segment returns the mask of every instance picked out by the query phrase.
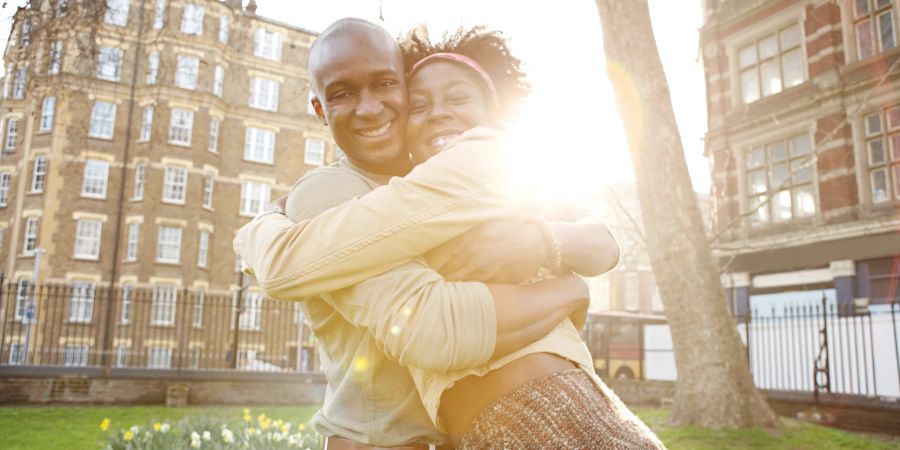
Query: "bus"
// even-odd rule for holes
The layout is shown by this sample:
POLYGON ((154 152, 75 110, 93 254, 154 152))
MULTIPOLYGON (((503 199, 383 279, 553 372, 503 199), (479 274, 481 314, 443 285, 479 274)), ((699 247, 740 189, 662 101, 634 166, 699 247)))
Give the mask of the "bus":
POLYGON ((601 378, 632 379, 648 379, 648 362, 655 365, 649 371, 656 375, 662 371, 662 376, 651 376, 652 379, 670 379, 665 373, 671 373, 671 379, 674 379, 674 360, 671 353, 671 341, 665 316, 659 315, 609 311, 590 313, 582 332, 582 337, 592 355, 594 369, 601 378), (667 352, 660 368, 650 357, 652 352, 667 352))

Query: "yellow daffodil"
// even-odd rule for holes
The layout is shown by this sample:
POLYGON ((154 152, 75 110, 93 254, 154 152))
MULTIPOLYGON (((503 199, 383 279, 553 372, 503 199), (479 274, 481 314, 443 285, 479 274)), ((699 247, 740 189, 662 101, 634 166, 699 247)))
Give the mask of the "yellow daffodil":
POLYGON ((252 421, 252 417, 248 414, 246 414, 243 416, 243 420, 248 423, 252 421))
POLYGON ((244 408, 243 410, 243 414, 245 415, 249 415, 250 414, 250 410, 248 408, 244 408))
POLYGON ((158 423, 154 423, 153 426, 154 431, 160 431, 161 427, 161 424, 157 422, 158 423))
POLYGON ((248 429, 248 433, 251 435, 253 435, 255 434, 257 430, 254 428, 252 427, 248 429))
POLYGON ((103 431, 107 431, 111 422, 110 419, 106 418, 104 418, 102 422, 100 424, 100 429, 103 431))
POLYGON ((305 424, 301 423, 299 424, 298 425, 298 430, 300 431, 304 431, 306 427, 305 424))
POLYGON ((124 433, 123 438, 126 441, 132 441, 134 437, 134 434, 129 430, 124 433))

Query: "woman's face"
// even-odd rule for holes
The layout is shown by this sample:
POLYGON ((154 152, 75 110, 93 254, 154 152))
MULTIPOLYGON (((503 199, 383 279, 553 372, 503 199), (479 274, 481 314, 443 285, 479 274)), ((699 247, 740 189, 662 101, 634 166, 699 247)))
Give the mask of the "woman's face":
POLYGON ((493 124, 489 99, 481 87, 483 83, 473 71, 456 63, 441 60, 428 63, 420 69, 408 80, 409 98, 409 115, 406 131, 406 144, 416 163, 424 161, 442 150, 447 143, 460 134, 476 126, 489 126, 493 124))

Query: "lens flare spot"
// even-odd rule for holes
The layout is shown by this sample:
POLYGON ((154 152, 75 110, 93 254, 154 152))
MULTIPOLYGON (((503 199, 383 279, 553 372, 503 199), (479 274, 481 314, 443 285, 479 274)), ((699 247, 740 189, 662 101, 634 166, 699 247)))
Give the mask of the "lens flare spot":
POLYGON ((400 330, 400 327, 396 325, 394 326, 392 326, 390 330, 391 334, 395 335, 399 334, 400 330))
POLYGON ((362 372, 367 370, 368 366, 368 362, 367 358, 363 357, 358 357, 354 362, 353 368, 354 367, 355 372, 362 372))

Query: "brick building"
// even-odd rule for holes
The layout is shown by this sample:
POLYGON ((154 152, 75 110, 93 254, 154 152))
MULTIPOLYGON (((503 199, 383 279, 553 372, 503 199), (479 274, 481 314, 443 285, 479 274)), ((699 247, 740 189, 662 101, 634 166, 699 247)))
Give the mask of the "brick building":
MULTIPOLYGON (((255 15, 255 2, 242 9, 241 0, 117 0, 72 2, 44 0, 17 12, 4 58, 6 73, 2 86, 0 170, 0 272, 25 292, 35 270, 35 254, 41 250, 39 283, 65 283, 70 289, 65 324, 100 325, 107 315, 104 288, 115 287, 112 318, 121 314, 124 300, 141 289, 153 293, 146 316, 132 319, 164 326, 180 319, 188 310, 188 296, 230 295, 238 290, 240 278, 231 244, 234 232, 273 199, 285 194, 300 175, 313 166, 329 163, 341 155, 327 131, 309 111, 306 57, 315 33, 255 15)), ((17 298, 14 305, 4 304, 4 320, 13 321, 23 316, 24 302, 17 298)), ((100 345, 95 337, 79 340, 79 351, 94 353, 100 345)), ((262 301, 262 293, 251 286, 245 297, 251 307, 262 301)), ((156 347, 173 346, 163 330, 156 339, 156 347)), ((53 316, 38 303, 37 320, 53 316)), ((67 336, 58 336, 60 346, 67 336)))
POLYGON ((708 120, 706 147, 712 174, 714 252, 723 268, 723 278, 733 310, 738 313, 790 301, 812 301, 824 295, 845 313, 856 306, 883 304, 896 297, 900 257, 900 51, 897 45, 900 13, 899 0, 754 0, 705 0, 705 23, 700 32, 700 46, 706 73, 708 120))

